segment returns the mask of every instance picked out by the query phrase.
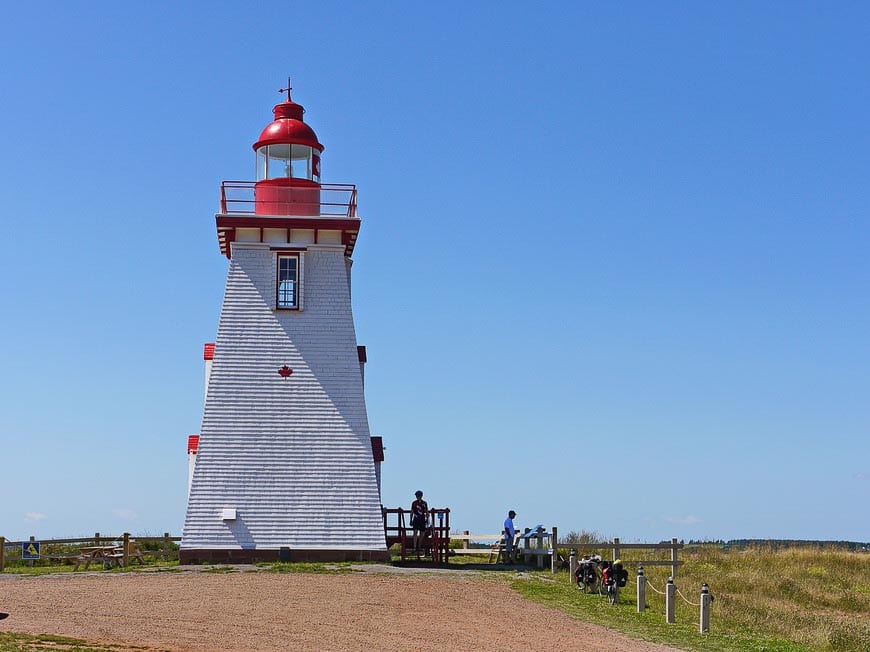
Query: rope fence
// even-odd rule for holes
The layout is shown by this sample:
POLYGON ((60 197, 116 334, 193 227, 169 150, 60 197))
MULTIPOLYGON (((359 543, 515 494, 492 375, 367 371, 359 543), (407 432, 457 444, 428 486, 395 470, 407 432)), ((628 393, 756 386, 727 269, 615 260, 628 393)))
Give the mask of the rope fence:
MULTIPOLYGON (((699 633, 709 632, 710 609, 713 598, 706 583, 702 584, 699 602, 694 602, 687 598, 675 585, 673 576, 669 576, 664 591, 657 589, 646 577, 642 563, 637 569, 637 612, 642 613, 647 610, 646 597, 646 589, 648 588, 658 595, 665 596, 665 615, 667 623, 676 623, 676 597, 678 596, 689 606, 699 608, 699 633)), ((577 581, 579 589, 581 580, 577 579, 579 575, 583 575, 582 583, 586 586, 587 580, 588 566, 581 567, 578 562, 576 550, 571 550, 569 561, 569 576, 572 583, 577 581)), ((598 565, 600 563, 606 566, 609 562, 601 562, 600 557, 590 557, 583 560, 583 564, 594 563, 593 569, 597 575, 601 576, 601 571, 598 565)), ((618 587, 616 597, 614 602, 618 602, 618 587)), ((671 562, 676 562, 675 555, 671 562)))
POLYGON ((677 595, 681 597, 685 602, 691 606, 698 607, 702 606, 701 605, 700 603, 696 603, 692 602, 682 594, 682 593, 677 587, 676 591, 677 595))
POLYGON ((653 584, 647 579, 646 582, 646 586, 651 589, 656 593, 663 596, 667 594, 666 593, 655 588, 653 584))
POLYGON ((688 605, 699 608, 699 633, 705 633, 709 631, 710 608, 713 598, 706 583, 702 584, 700 595, 700 601, 696 603, 688 599, 674 584, 673 577, 669 577, 664 591, 660 591, 647 579, 642 566, 638 568, 637 583, 637 610, 639 614, 646 610, 646 587, 650 588, 654 592, 665 597, 665 614, 667 623, 676 623, 675 613, 676 609, 675 600, 677 595, 688 605))

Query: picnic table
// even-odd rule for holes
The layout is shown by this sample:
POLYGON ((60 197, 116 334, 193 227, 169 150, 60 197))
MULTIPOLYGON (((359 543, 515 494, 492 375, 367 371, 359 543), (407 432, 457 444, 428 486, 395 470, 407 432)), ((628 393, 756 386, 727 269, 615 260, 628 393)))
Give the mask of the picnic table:
POLYGON ((525 564, 528 564, 532 557, 536 557, 537 565, 542 568, 551 555, 557 554, 551 539, 551 533, 547 531, 540 524, 532 528, 526 530, 519 538, 517 549, 517 555, 522 556, 525 564))
POLYGON ((79 566, 83 564, 86 571, 92 563, 97 562, 102 563, 105 568, 110 568, 114 565, 120 566, 123 556, 123 549, 118 553, 118 547, 113 545, 111 546, 86 546, 81 548, 75 564, 74 571, 78 570, 79 566))
MULTIPOLYGON (((97 562, 103 564, 104 568, 108 569, 114 566, 120 567, 124 565, 124 546, 110 545, 99 545, 95 546, 87 546, 80 548, 79 554, 75 557, 76 563, 73 570, 77 571, 80 565, 84 564, 84 569, 87 570, 91 563, 97 562)), ((128 544, 128 560, 137 559, 140 564, 143 564, 143 556, 136 543, 131 540, 128 544)))

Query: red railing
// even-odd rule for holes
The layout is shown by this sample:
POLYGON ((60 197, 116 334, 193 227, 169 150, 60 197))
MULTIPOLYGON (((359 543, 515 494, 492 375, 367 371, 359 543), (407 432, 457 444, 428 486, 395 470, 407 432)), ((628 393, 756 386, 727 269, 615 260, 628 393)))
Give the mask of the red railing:
POLYGON ((418 561, 427 558, 437 565, 448 563, 450 537, 449 508, 431 508, 427 515, 427 524, 421 544, 421 549, 411 554, 413 538, 413 531, 405 520, 405 513, 410 517, 411 512, 400 508, 391 509, 383 508, 383 518, 386 542, 388 547, 399 543, 402 562, 414 556, 418 561), (390 516, 395 516, 396 525, 392 525, 390 516))
MULTIPOLYGON (((312 187, 281 187, 279 201, 271 202, 255 198, 255 181, 225 181, 221 183, 220 212, 227 215, 251 215, 256 213, 263 213, 263 207, 272 203, 276 204, 274 214, 281 215, 287 213, 282 207, 299 201, 293 196, 298 194, 302 203, 310 203, 312 187)), ((319 198, 319 215, 323 216, 357 218, 357 190, 355 184, 321 184, 319 198)), ((276 190, 273 186, 270 190, 273 197, 276 190)))

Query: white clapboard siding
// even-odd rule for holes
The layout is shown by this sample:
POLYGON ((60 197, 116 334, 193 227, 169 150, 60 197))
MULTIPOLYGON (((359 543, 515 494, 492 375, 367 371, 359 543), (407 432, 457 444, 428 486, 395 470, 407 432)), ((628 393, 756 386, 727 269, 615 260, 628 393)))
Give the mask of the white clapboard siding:
POLYGON ((310 245, 303 257, 304 298, 302 311, 275 311, 276 255, 267 245, 234 243, 206 398, 200 440, 181 545, 183 549, 292 548, 331 550, 385 550, 385 539, 350 302, 349 271, 342 247, 310 245), (221 510, 234 507, 238 517, 233 521, 222 521, 221 510), (294 371, 288 379, 281 378, 277 370, 285 364, 294 371))

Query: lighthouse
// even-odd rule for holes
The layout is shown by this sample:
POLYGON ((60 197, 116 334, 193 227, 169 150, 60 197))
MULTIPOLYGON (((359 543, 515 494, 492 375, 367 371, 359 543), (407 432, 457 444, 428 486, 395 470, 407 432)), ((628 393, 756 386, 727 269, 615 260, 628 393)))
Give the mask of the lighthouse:
POLYGON ((351 259, 361 224, 355 185, 321 183, 321 156, 325 148, 304 118, 304 108, 292 100, 288 82, 285 100, 273 107, 274 119, 263 129, 253 146, 257 170, 254 181, 223 181, 219 214, 215 215, 220 252, 230 260, 215 342, 208 350, 203 416, 192 471, 180 553, 181 562, 250 562, 261 560, 366 560, 387 558, 380 494, 381 439, 370 435, 364 395, 365 348, 357 344, 351 305, 351 259))

